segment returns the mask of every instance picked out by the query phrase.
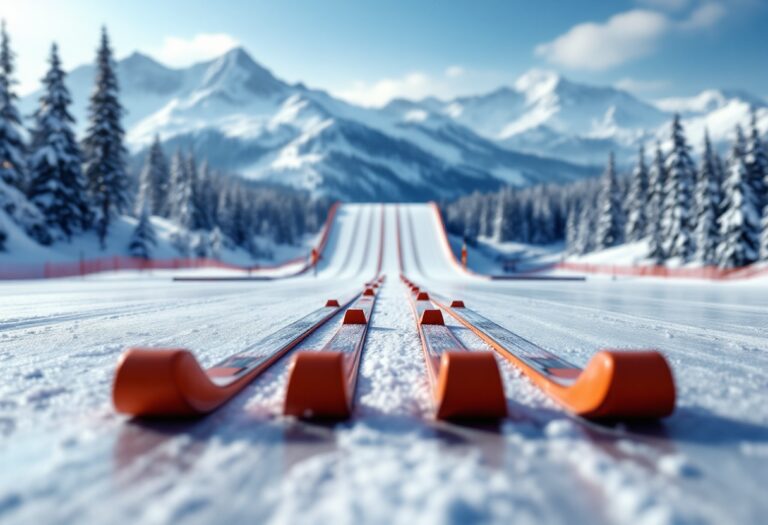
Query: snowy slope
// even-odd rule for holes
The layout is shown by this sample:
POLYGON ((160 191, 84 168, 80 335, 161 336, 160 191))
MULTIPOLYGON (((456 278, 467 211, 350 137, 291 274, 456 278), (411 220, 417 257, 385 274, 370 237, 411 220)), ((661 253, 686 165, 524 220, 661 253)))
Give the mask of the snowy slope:
MULTIPOLYGON (((764 287, 710 284, 591 281, 584 283, 488 283, 458 274, 437 239, 429 208, 400 206, 403 256, 408 270, 429 287, 464 299, 470 307, 581 366, 599 348, 657 347, 668 357, 676 377, 679 403, 675 415, 655 425, 599 426, 568 416, 506 361, 499 359, 511 416, 497 427, 460 425, 430 420, 431 406, 422 351, 398 272, 396 208, 385 209, 383 267, 388 278, 379 296, 361 365, 354 419, 342 424, 310 424, 279 416, 289 360, 283 359, 213 416, 193 421, 134 421, 113 414, 109 388, 116 361, 125 345, 185 346, 207 366, 308 312, 327 299, 358 288, 374 268, 380 238, 376 227, 367 241, 360 240, 371 218, 380 228, 381 212, 378 206, 343 207, 333 251, 320 275, 272 282, 234 283, 175 283, 159 278, 112 277, 0 284, 0 519, 5 523, 332 523, 410 524, 419 523, 761 524, 768 509, 762 492, 768 480, 768 414, 763 396, 768 383, 768 302, 764 287)), ((320 348, 338 326, 339 318, 300 345, 305 351, 320 348)), ((470 331, 452 325, 453 332, 470 348, 487 349, 470 331)))

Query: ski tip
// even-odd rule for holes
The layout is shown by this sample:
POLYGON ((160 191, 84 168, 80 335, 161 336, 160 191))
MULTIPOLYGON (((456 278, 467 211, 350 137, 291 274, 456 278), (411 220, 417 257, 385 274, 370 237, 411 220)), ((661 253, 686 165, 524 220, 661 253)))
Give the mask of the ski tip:
POLYGON ((363 325, 367 324, 367 321, 365 313, 363 309, 349 308, 345 313, 343 320, 343 324, 363 324, 363 325))
POLYGON ((460 300, 453 300, 450 305, 451 308, 465 308, 465 306, 464 301, 460 300))
POLYGON ((363 296, 374 296, 375 294, 374 289, 369 287, 365 289, 363 293, 363 296))
POLYGON ((335 419, 346 418, 350 416, 350 410, 344 368, 344 355, 339 352, 299 352, 294 358, 290 369, 284 405, 284 414, 306 419, 321 418, 335 419))
POLYGON ((420 321, 420 325, 444 325, 444 319, 440 310, 434 309, 425 309, 422 313, 420 321))
POLYGON ((419 291, 416 298, 417 301, 427 301, 430 299, 428 293, 423 291, 419 291))
POLYGON ((340 307, 340 304, 338 300, 336 299, 328 299, 326 302, 325 306, 328 307, 340 307))
POLYGON ((621 350, 607 349, 599 352, 592 358, 569 391, 569 403, 577 414, 594 419, 623 419, 630 418, 655 419, 671 415, 675 407, 676 390, 671 369, 662 354, 654 350, 621 350))
POLYGON ((446 352, 442 355, 436 394, 437 405, 436 418, 441 419, 499 419, 507 416, 507 404, 499 369, 494 355, 490 352, 455 352, 446 352))
POLYGON ((116 370, 112 390, 113 404, 117 412, 133 416, 186 416, 204 413, 214 408, 211 403, 219 404, 210 390, 216 388, 190 352, 184 349, 162 349, 132 348, 125 351, 121 357, 116 370), (195 399, 207 400, 202 403, 196 403, 195 399))

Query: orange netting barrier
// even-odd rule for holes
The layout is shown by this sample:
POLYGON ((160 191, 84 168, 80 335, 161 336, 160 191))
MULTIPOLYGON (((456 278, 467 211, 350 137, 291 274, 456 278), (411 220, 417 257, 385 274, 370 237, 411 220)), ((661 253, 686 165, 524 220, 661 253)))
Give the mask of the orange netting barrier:
MULTIPOLYGON (((139 271, 207 268, 215 268, 248 272, 278 269, 305 261, 305 266, 299 272, 306 271, 311 265, 307 256, 302 255, 289 260, 274 264, 244 266, 232 264, 209 258, 192 258, 146 259, 123 256, 116 256, 90 259, 68 262, 53 262, 22 264, 14 265, 0 264, 0 280, 25 279, 39 279, 83 276, 96 273, 126 270, 135 270, 139 271)), ((340 203, 334 203, 331 207, 324 225, 322 234, 316 247, 317 253, 322 254, 327 244, 332 223, 340 203)))

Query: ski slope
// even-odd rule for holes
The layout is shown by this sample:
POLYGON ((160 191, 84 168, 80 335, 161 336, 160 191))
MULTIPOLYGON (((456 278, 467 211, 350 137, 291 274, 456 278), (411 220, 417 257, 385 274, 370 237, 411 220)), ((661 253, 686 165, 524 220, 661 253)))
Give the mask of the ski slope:
MULTIPOLYGON (((0 283, 0 523, 403 523, 628 523, 637 524, 763 523, 768 507, 763 494, 768 478, 768 300, 765 284, 592 279, 585 282, 490 281, 464 273, 450 257, 432 207, 424 205, 342 205, 317 271, 282 280, 239 282, 171 282, 169 273, 100 275, 79 279, 0 283), (567 414, 504 359, 499 359, 510 416, 497 426, 456 425, 432 419, 431 397, 421 347, 401 282, 399 248, 405 273, 431 290, 465 301, 472 309, 582 367, 599 348, 658 348, 668 357, 678 386, 678 408, 672 417, 654 424, 596 425, 567 414), (126 346, 188 347, 207 367, 309 312, 329 299, 353 293, 375 275, 379 260, 387 279, 378 296, 361 362, 352 420, 336 424, 309 423, 281 416, 290 358, 283 358, 218 411, 200 420, 134 421, 114 413, 109 389, 117 359, 126 346)), ((333 336, 341 320, 339 315, 294 350, 318 351, 333 336)), ((473 333, 452 323, 452 331, 468 349, 489 349, 473 333)))

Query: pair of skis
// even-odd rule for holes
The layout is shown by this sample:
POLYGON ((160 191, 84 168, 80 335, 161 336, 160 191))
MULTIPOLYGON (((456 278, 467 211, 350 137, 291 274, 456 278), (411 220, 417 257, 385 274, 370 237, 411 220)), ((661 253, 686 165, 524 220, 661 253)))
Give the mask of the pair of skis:
MULTIPOLYGON (((433 300, 439 307, 473 332, 496 351, 517 366, 537 385, 572 413, 591 419, 659 418, 669 416, 674 411, 676 394, 673 375, 665 358, 656 350, 602 350, 596 353, 584 369, 574 365, 466 307, 462 300, 450 301, 441 296, 435 296, 433 300)), ((427 295, 413 283, 404 278, 406 283, 419 293, 427 295)))
MULTIPOLYGON (((207 414, 225 403, 273 364, 348 305, 343 324, 326 349, 343 349, 346 358, 337 360, 347 372, 347 357, 355 376, 373 305, 374 287, 366 287, 364 292, 342 301, 331 299, 323 306, 210 368, 205 371, 189 350, 179 348, 169 349, 131 348, 122 355, 118 364, 112 390, 112 400, 117 411, 134 416, 190 416, 207 414), (350 343, 342 346, 341 341, 350 343)), ((302 375, 306 370, 320 366, 317 356, 297 360, 294 364, 289 390, 291 402, 285 405, 291 412, 312 410, 323 416, 324 406, 308 405, 302 410, 302 398, 295 393, 306 389, 302 375), (296 375, 296 363, 300 364, 296 375)), ((334 404, 332 416, 341 416, 343 411, 334 404)), ((354 389, 354 380, 347 381, 347 388, 354 389)))

